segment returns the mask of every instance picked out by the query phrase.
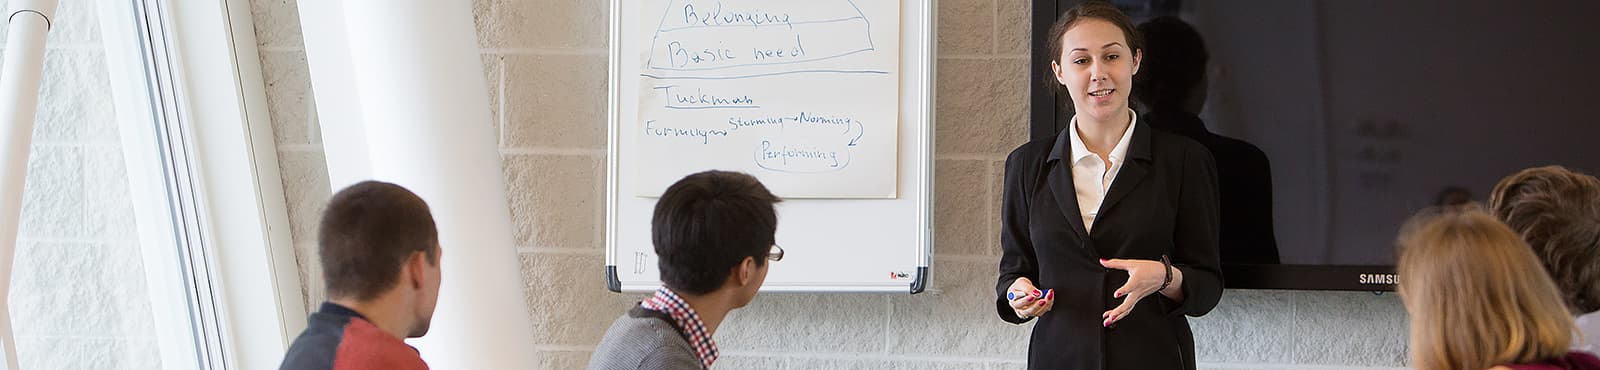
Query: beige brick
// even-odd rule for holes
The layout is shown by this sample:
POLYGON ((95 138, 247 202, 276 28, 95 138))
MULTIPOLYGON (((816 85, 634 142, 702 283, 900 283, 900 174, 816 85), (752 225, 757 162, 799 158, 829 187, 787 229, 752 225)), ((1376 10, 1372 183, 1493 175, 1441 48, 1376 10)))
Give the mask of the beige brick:
POLYGON ((1004 155, 1027 140, 1029 99, 1028 94, 1027 59, 972 60, 968 59, 941 59, 938 68, 938 103, 936 109, 937 127, 937 154, 989 154, 1004 155))
POLYGON ((322 134, 319 121, 315 95, 314 89, 308 89, 307 94, 307 101, 306 108, 308 119, 307 117, 308 136, 311 143, 320 147, 322 143, 322 134))
POLYGON ((934 292, 908 296, 891 296, 892 312, 889 318, 889 352, 894 354, 1017 358, 1026 355, 1031 323, 1019 326, 1001 321, 996 314, 994 286, 996 278, 995 267, 999 260, 981 262, 938 258, 932 268, 934 292))
POLYGON ((307 312, 314 312, 319 309, 320 302, 327 300, 326 294, 325 279, 321 269, 318 245, 314 243, 296 243, 295 248, 295 257, 302 286, 302 296, 307 312))
POLYGON ((1002 248, 1000 241, 1000 235, 1003 225, 1003 207, 1005 164, 1005 160, 997 160, 990 163, 990 170, 988 179, 990 183, 989 200, 987 204, 990 216, 988 238, 991 247, 989 251, 991 255, 1000 255, 1002 248))
POLYGON ((475 0, 474 13, 477 19, 477 29, 481 46, 495 48, 605 48, 608 34, 608 0, 475 0))
POLYGON ((995 0, 998 12, 996 42, 996 54, 1003 55, 1031 55, 1032 9, 1032 0, 995 0))
POLYGON ((1017 357, 1016 359, 1022 362, 991 362, 988 367, 989 370, 1027 370, 1026 357, 1017 357))
POLYGON ((273 48, 285 48, 304 49, 296 0, 250 0, 251 12, 258 46, 273 48))
POLYGON ((482 66, 488 94, 489 107, 497 144, 502 143, 503 135, 501 121, 502 113, 501 98, 503 69, 504 65, 504 55, 486 53, 480 55, 482 62, 482 66))
MULTIPOLYGON (((1261 369, 1260 365, 1245 363, 1221 363, 1223 364, 1199 362, 1197 365, 1197 370, 1254 370, 1261 369)), ((1285 370, 1309 370, 1326 369, 1327 367, 1316 365, 1279 365, 1282 367, 1273 367, 1285 370)), ((1358 367, 1336 367, 1339 369, 1377 369, 1396 370, 1409 369, 1407 368, 1358 367)), ((1023 369, 1021 366, 1016 369, 1023 369)))
POLYGON ((732 312, 715 336, 720 346, 729 351, 792 352, 878 352, 882 350, 885 336, 883 318, 887 304, 882 296, 845 294, 785 294, 769 293, 759 295, 748 307, 732 312))
POLYGON ((1316 333, 1296 337, 1293 363, 1306 364, 1329 364, 1400 367, 1408 363, 1409 343, 1409 318, 1397 294, 1377 296, 1366 292, 1289 292, 1295 303, 1291 311, 1295 320, 1293 326, 1282 330, 1293 333, 1316 333), (1363 338, 1358 341, 1350 341, 1349 338, 1363 338))
POLYGON ((472 0, 471 2, 474 25, 475 25, 475 35, 479 46, 488 45, 487 40, 488 40, 489 22, 491 17, 493 0, 472 0))
POLYGON ((264 85, 266 90, 267 106, 271 120, 275 141, 279 144, 309 144, 314 142, 313 137, 320 137, 320 132, 312 132, 309 116, 313 110, 310 97, 311 91, 309 78, 309 70, 305 53, 301 51, 262 51, 260 55, 264 85))
POLYGON ((322 151, 279 151, 279 168, 286 200, 292 240, 295 244, 316 243, 318 226, 321 212, 332 194, 329 183, 325 159, 322 151))
POLYGON ((606 237, 607 227, 606 223, 605 198, 606 195, 604 189, 609 179, 609 175, 606 170, 608 156, 603 154, 596 158, 598 169, 598 178, 596 184, 597 207, 592 219, 592 224, 594 229, 593 238, 599 246, 596 248, 603 248, 606 237))
POLYGON ((964 370, 983 369, 985 365, 981 362, 963 361, 925 361, 894 359, 870 359, 812 358, 796 358, 789 360, 783 370, 937 370, 964 370))
POLYGON ((1293 293, 1284 291, 1244 290, 1226 290, 1217 307, 1205 316, 1189 319, 1197 343, 1217 344, 1225 342, 1229 345, 1197 345, 1196 361, 1226 363, 1292 363, 1294 359, 1294 345, 1303 332, 1291 330, 1295 322, 1293 293))
POLYGON ((532 319, 535 344, 550 345, 596 346, 613 321, 647 295, 640 293, 621 294, 607 291, 604 279, 604 258, 601 254, 523 253, 521 259, 525 293, 532 319))
POLYGON ((606 57, 602 55, 566 55, 522 56, 506 56, 505 68, 506 78, 506 135, 504 142, 506 147, 519 148, 539 147, 598 149, 604 148, 606 129, 606 57))
POLYGON ((991 54, 994 48, 995 24, 995 0, 940 0, 938 4, 938 53, 945 55, 962 55, 991 54))
POLYGON ((712 370, 766 369, 773 370, 786 369, 785 365, 786 361, 783 357, 759 356, 733 355, 728 355, 724 352, 725 355, 720 357, 712 366, 712 370))
POLYGON ((581 370, 586 368, 592 353, 589 351, 539 351, 535 354, 538 364, 535 370, 581 370))
POLYGON ((586 156, 542 155, 509 155, 503 160, 515 241, 518 246, 601 249, 603 245, 596 237, 596 222, 603 206, 600 181, 601 163, 594 158, 586 156))
POLYGON ((988 210, 992 208, 989 204, 988 188, 991 182, 987 178, 989 170, 986 161, 941 159, 936 161, 936 176, 934 213, 935 219, 935 253, 939 255, 992 255, 989 234, 993 217, 988 210))

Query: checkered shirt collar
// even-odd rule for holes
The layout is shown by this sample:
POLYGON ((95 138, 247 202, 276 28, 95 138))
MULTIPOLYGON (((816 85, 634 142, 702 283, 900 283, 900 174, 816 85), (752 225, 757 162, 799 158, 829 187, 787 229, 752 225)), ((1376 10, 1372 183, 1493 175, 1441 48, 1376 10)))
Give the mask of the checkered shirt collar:
POLYGON ((683 331, 683 335, 689 343, 705 369, 709 369, 719 355, 715 342, 696 311, 677 295, 666 287, 660 287, 653 296, 639 303, 642 308, 663 313, 671 317, 683 331))

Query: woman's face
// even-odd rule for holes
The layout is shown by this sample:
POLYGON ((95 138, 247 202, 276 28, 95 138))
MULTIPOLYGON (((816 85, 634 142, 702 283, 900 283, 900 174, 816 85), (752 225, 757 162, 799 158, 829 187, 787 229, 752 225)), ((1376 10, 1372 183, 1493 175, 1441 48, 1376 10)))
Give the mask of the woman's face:
POLYGON ((1141 56, 1131 49, 1122 30, 1109 21, 1096 18, 1088 18, 1080 21, 1067 30, 1061 39, 1063 53, 1052 67, 1058 81, 1065 87, 1072 99, 1076 113, 1098 121, 1106 121, 1116 118, 1126 110, 1133 83, 1132 76, 1137 72, 1141 56))

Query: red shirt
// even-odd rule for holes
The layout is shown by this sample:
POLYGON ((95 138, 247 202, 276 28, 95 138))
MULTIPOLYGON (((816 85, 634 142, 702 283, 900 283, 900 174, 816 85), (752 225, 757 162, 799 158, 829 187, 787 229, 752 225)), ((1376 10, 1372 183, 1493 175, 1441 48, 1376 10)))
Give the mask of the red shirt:
POLYGON ((402 339, 382 330, 351 309, 332 303, 323 303, 321 309, 309 317, 307 328, 290 346, 280 366, 281 370, 428 370, 427 366, 416 349, 406 344, 402 339))

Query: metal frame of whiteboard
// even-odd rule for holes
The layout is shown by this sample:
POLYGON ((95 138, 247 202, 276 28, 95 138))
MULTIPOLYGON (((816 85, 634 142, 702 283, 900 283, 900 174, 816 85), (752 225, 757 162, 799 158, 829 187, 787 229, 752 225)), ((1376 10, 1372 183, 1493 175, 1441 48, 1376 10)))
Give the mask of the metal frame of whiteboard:
MULTIPOLYGON (((933 218, 934 135, 936 52, 936 32, 937 7, 932 1, 902 0, 900 12, 900 87, 898 140, 904 145, 909 141, 915 146, 910 159, 905 157, 905 147, 898 150, 900 169, 897 173, 897 186, 903 190, 896 199, 874 201, 916 203, 916 229, 902 232, 915 234, 915 279, 886 283, 822 283, 767 281, 761 290, 772 292, 849 292, 916 293, 924 291, 930 280, 933 218), (918 173, 910 176, 906 164, 911 164, 918 173), (908 137, 911 128, 915 128, 915 137, 908 137)), ((622 281, 617 273, 619 257, 619 199, 635 197, 621 185, 622 163, 619 132, 625 116, 634 120, 637 116, 636 108, 631 111, 623 104, 630 95, 625 92, 636 87, 637 69, 627 67, 638 63, 622 60, 625 39, 634 36, 634 32, 623 32, 624 24, 638 24, 631 17, 641 7, 635 6, 624 9, 623 3, 630 0, 611 0, 609 21, 607 143, 605 238, 606 246, 605 278, 611 291, 644 292, 659 288, 659 281, 622 281)), ((794 221, 786 220, 780 206, 780 233, 794 221)), ((796 199, 784 203, 831 201, 796 199)), ((642 226, 648 228, 647 220, 642 226)))

